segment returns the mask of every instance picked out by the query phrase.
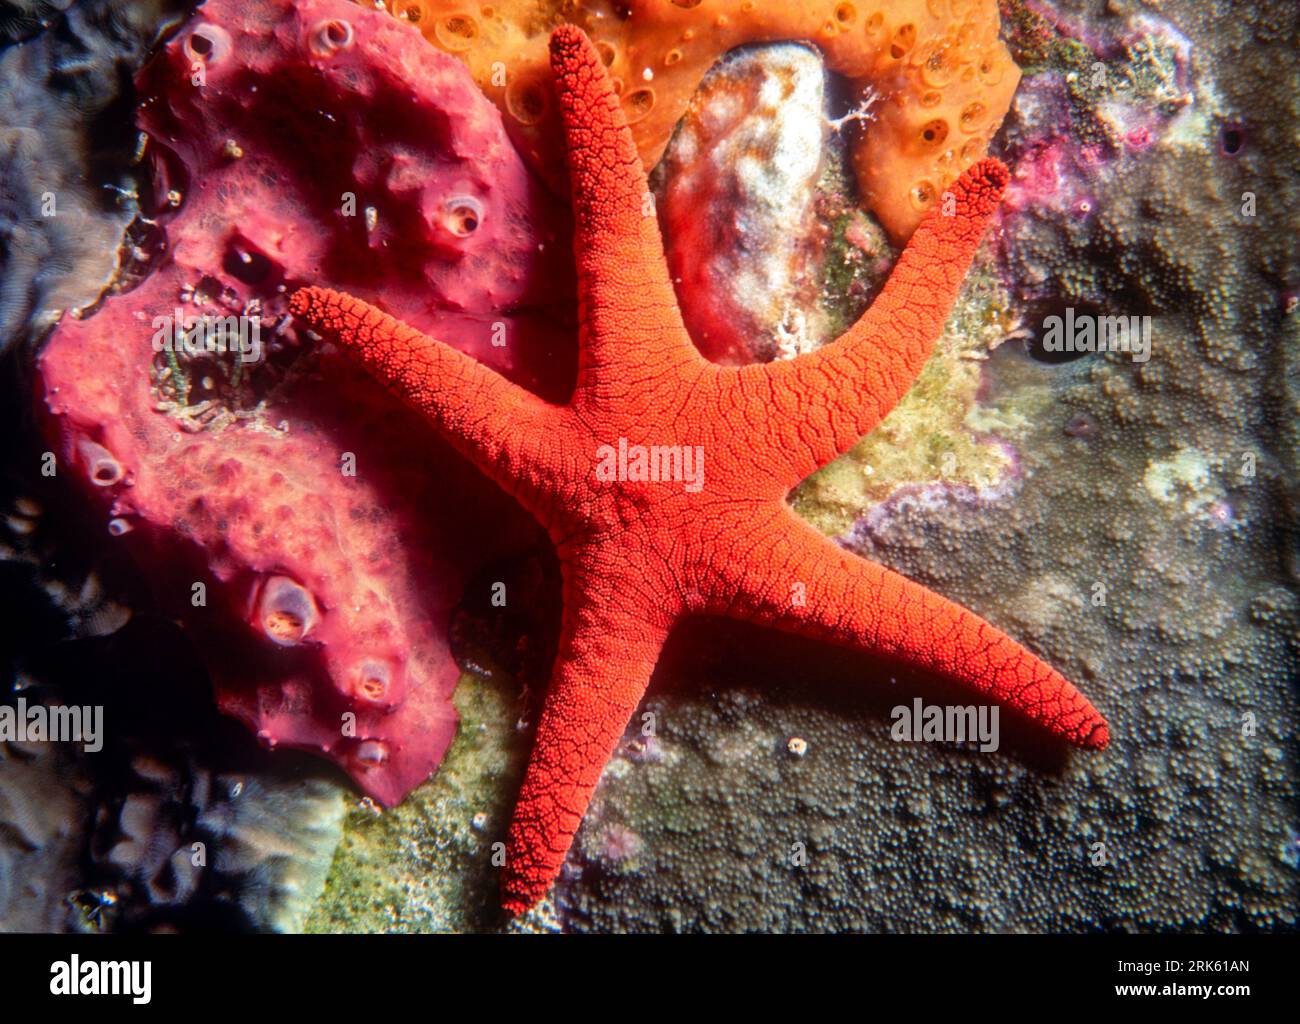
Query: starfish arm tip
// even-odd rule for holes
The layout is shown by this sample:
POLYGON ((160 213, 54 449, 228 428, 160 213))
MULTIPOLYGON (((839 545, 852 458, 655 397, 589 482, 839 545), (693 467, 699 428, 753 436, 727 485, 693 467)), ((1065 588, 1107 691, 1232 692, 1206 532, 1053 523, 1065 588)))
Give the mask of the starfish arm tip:
POLYGON ((990 157, 979 160, 963 173, 954 187, 958 198, 958 202, 965 205, 967 215, 981 220, 991 215, 1003 198, 1010 179, 1009 169, 1000 159, 990 157))
MULTIPOLYGON (((346 329, 362 311, 374 308, 347 293, 319 286, 305 286, 296 290, 290 298, 289 309, 292 316, 303 321, 313 330, 340 335, 338 340, 346 346, 351 342, 346 329)), ((382 315, 379 310, 374 309, 375 315, 382 315)))
POLYGON ((1088 749, 1100 751, 1108 746, 1110 737, 1108 723, 1098 715, 1097 721, 1093 723, 1087 735, 1082 741, 1082 746, 1088 749))
POLYGON ((313 322, 317 319, 313 314, 318 312, 325 290, 312 286, 300 288, 294 292, 290 299, 289 308, 291 315, 313 322))
POLYGON ((557 27, 552 33, 550 39, 550 50, 553 57, 558 57, 566 53, 576 52, 583 47, 585 35, 581 28, 572 24, 564 24, 557 27))

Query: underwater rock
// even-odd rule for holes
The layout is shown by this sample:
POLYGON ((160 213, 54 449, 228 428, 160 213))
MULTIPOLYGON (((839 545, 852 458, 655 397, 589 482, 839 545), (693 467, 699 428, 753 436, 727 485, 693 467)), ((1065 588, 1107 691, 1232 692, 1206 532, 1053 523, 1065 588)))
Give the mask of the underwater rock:
POLYGON ((313 904, 320 896, 342 832, 344 801, 341 787, 324 779, 285 779, 268 772, 217 776, 191 758, 137 754, 123 783, 102 762, 94 763, 61 744, 0 744, 0 931, 50 932, 161 929, 202 923, 271 931, 300 931, 313 904))
POLYGON ((197 819, 198 833, 212 835, 216 852, 211 865, 238 904, 258 929, 283 932, 301 932, 312 908, 322 894, 337 844, 342 837, 345 803, 340 787, 323 780, 284 780, 222 776, 212 779, 212 791, 225 797, 213 800, 197 819))
POLYGON ((120 69, 136 64, 182 6, 179 0, 84 0, 76 3, 26 3, 0 17, 0 37, 23 42, 0 51, 0 91, 6 98, 0 123, 0 327, 0 350, 53 324, 62 310, 80 308, 96 300, 115 271, 118 242, 132 214, 120 200, 131 182, 113 169, 124 166, 136 142, 127 113, 134 98, 120 69))
POLYGON ((63 318, 38 363, 58 440, 59 471, 79 479, 103 513, 104 535, 135 553, 158 606, 179 616, 206 656, 220 707, 245 722, 265 744, 326 752, 375 798, 393 804, 435 768, 456 728, 449 696, 459 674, 446 646, 445 624, 472 565, 494 551, 536 541, 538 530, 379 386, 289 327, 284 295, 299 285, 324 281, 348 289, 544 393, 561 393, 572 379, 572 342, 563 325, 574 294, 568 251, 567 217, 515 154, 496 110, 479 94, 463 68, 384 15, 335 0, 245 3, 213 0, 142 70, 138 81, 151 175, 136 235, 140 284, 107 300, 87 319, 63 318))
POLYGON ((58 536, 59 523, 51 527, 43 503, 28 495, 18 495, 0 518, 0 573, 9 592, 5 607, 9 635, 0 642, 0 670, 8 680, 19 678, 24 670, 20 651, 40 642, 68 637, 92 637, 108 635, 125 625, 131 618, 131 610, 106 588, 99 569, 81 552, 73 552, 58 536), (24 588, 30 588, 43 596, 46 607, 36 607, 24 588))
POLYGON ((806 47, 786 44, 746 49, 723 60, 704 77, 660 166, 663 177, 661 213, 667 258, 684 319, 699 350, 712 361, 733 365, 793 356, 816 347, 827 331, 820 302, 817 261, 821 250, 815 218, 816 191, 828 128, 823 66, 817 53, 806 47))
MULTIPOLYGON (((264 752, 240 726, 215 710, 194 650, 175 625, 139 615, 123 627, 93 572, 80 587, 68 587, 47 568, 20 579, 12 570, 25 564, 1 548, 6 620, 23 633, 21 642, 5 642, 3 666, 17 696, 34 705, 96 706, 100 723, 95 750, 74 742, 0 742, 0 931, 91 932, 209 928, 299 931, 321 890, 342 832, 345 787, 305 755, 264 752)), ((52 525, 25 499, 19 503, 29 524, 19 536, 30 553, 47 550, 52 525)), ((58 549, 64 576, 74 573, 79 552, 67 544, 58 549)), ((13 703, 12 696, 0 693, 0 710, 13 703)))
POLYGON ((5 43, 24 41, 36 35, 49 26, 52 20, 73 5, 77 0, 10 0, 0 11, 0 39, 5 43))
POLYGON ((822 51, 831 70, 846 76, 875 115, 869 130, 859 133, 852 158, 864 201, 897 241, 909 236, 925 212, 964 169, 985 155, 1019 81, 1019 71, 998 38, 999 18, 996 0, 896 0, 879 4, 811 0, 798 4, 756 3, 752 0, 636 0, 612 6, 600 0, 507 0, 487 7, 468 0, 385 0, 394 17, 414 23, 434 46, 465 61, 479 86, 505 114, 507 127, 520 149, 562 194, 564 159, 545 47, 550 30, 562 22, 576 23, 590 35, 606 59, 646 169, 655 166, 707 69, 725 52, 748 42, 809 41, 822 51))
MULTIPOLYGON (((1193 160, 1203 153, 1226 171, 1237 157, 1222 154, 1219 132, 1237 124, 1224 108, 1221 94, 1202 77, 1192 80, 1192 43, 1171 21, 1149 15, 1091 20, 1066 12, 1056 12, 1050 20, 1025 5, 1015 19, 1012 38, 1027 72, 1007 123, 1005 157, 1015 169, 1004 210, 1011 223, 1003 238, 1009 278, 1030 313, 1042 316, 1042 305, 1094 307, 1134 288, 1127 279, 1135 269, 1150 273, 1140 240, 1133 236, 1134 226, 1149 219, 1159 198, 1131 188, 1159 163, 1161 154, 1188 149, 1193 160), (1115 261, 1096 259, 1097 248, 1114 251, 1115 261)), ((1142 300, 1143 312, 1151 312, 1151 300, 1142 300)))
POLYGON ((313 903, 319 898, 342 831, 344 800, 341 787, 324 779, 288 779, 265 771, 216 773, 193 755, 180 757, 138 753, 113 797, 99 796, 90 848, 104 890, 114 894, 113 925, 119 928, 155 928, 182 925, 204 915, 205 920, 277 932, 300 932, 313 903))
POLYGON ((46 743, 0 743, 0 932, 60 932, 72 927, 78 913, 64 898, 77 889, 92 785, 88 776, 70 761, 65 749, 46 743))

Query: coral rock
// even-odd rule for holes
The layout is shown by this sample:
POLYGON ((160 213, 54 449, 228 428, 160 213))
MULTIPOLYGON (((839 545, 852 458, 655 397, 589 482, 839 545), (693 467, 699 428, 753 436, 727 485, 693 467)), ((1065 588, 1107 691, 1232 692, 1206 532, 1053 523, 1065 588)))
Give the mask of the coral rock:
POLYGON ((27 744, 0 743, 0 932, 56 931, 65 929, 73 917, 63 896, 74 887, 87 812, 89 783, 63 745, 39 743, 27 744))
POLYGON ((0 6, 0 41, 22 40, 0 51, 0 93, 6 97, 0 143, 0 349, 49 328, 63 309, 82 307, 96 298, 113 274, 117 241, 131 217, 114 198, 123 184, 108 171, 128 159, 134 140, 129 121, 113 117, 116 105, 124 101, 121 67, 135 65, 174 15, 178 0, 85 0, 76 4, 63 0, 51 3, 0 6))

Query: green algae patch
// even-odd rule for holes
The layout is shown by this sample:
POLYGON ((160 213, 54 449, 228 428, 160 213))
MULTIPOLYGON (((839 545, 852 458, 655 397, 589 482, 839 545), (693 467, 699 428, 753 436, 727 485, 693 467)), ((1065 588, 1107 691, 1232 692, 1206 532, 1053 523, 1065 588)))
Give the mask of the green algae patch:
POLYGON ((983 362, 990 351, 1012 334, 1015 323, 1005 291, 985 265, 971 274, 930 360, 906 395, 876 429, 851 450, 804 481, 791 496, 795 510, 822 532, 833 536, 845 532, 868 507, 884 500, 904 485, 945 482, 981 490, 998 486, 1012 468, 1011 459, 1002 446, 991 443, 983 436, 994 428, 1011 433, 1027 418, 1015 409, 982 409, 976 402, 983 362))

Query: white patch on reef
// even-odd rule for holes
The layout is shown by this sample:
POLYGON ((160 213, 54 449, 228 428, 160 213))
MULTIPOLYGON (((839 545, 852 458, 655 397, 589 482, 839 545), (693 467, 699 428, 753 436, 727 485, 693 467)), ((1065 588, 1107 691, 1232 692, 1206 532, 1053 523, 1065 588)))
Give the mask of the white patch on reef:
POLYGON ((1226 493, 1214 478, 1214 467, 1209 455, 1194 448, 1180 448, 1166 458, 1149 462, 1143 476, 1144 488, 1153 499, 1163 504, 1181 504, 1182 511, 1188 514, 1197 514, 1213 504, 1226 498, 1226 493))
POLYGON ((810 350, 813 346, 809 330, 808 317, 802 309, 794 306, 787 307, 786 315, 776 327, 776 359, 781 360, 792 359, 810 350))

